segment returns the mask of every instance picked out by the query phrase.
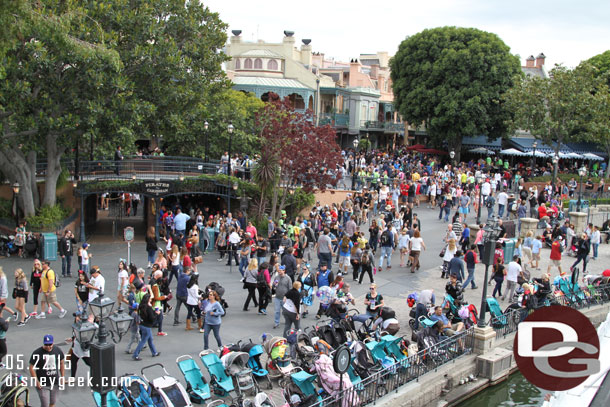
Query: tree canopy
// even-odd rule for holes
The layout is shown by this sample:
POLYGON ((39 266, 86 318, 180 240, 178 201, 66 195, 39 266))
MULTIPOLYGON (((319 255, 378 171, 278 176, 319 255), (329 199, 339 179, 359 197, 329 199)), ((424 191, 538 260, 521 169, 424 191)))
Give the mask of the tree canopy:
POLYGON ((396 107, 404 120, 417 125, 424 123, 433 142, 439 146, 446 142, 449 148, 460 151, 462 136, 485 134, 492 140, 507 134, 506 122, 510 115, 504 104, 506 91, 513 85, 515 78, 521 73, 519 60, 509 52, 509 48, 497 35, 472 28, 442 27, 423 31, 404 40, 390 63, 396 107))
POLYGON ((610 50, 608 50, 603 53, 597 55, 591 58, 585 62, 597 68, 597 72, 599 76, 604 76, 609 86, 610 86, 610 50))

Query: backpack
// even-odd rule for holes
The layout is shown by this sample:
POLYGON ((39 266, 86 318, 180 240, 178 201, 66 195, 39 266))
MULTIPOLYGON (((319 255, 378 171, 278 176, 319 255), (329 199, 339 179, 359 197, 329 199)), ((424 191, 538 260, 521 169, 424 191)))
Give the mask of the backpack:
POLYGON ((380 238, 380 243, 382 246, 389 245, 390 243, 390 232, 387 230, 385 230, 382 234, 380 238))
POLYGON ((267 283, 264 274, 264 269, 263 271, 259 271, 256 278, 257 287, 260 288, 262 288, 267 287, 267 283))
POLYGON ((366 249, 362 254, 361 259, 361 264, 364 265, 368 265, 370 260, 369 255, 369 253, 366 249))
POLYGON ((486 199, 485 205, 487 208, 491 208, 493 207, 495 203, 495 199, 491 196, 488 196, 486 199))

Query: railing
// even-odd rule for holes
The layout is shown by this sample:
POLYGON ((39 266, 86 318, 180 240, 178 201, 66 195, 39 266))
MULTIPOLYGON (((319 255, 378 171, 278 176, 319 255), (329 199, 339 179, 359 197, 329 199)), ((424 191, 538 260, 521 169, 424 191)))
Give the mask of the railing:
MULTIPOLYGON (((552 299, 547 300, 542 306, 546 306, 556 304, 567 306, 576 309, 581 309, 610 302, 610 284, 602 284, 600 285, 589 285, 585 287, 571 288, 565 292, 556 288, 553 290, 552 299)), ((489 323, 496 332, 496 338, 504 337, 517 331, 518 325, 528 315, 528 310, 524 309, 514 309, 492 318, 489 323)))
POLYGON ((389 131, 401 131, 405 130, 405 124, 403 123, 388 122, 384 122, 384 128, 389 131))
POLYGON ((379 121, 375 121, 361 120, 361 124, 360 126, 361 128, 370 129, 382 129, 385 127, 384 126, 383 122, 379 121))
POLYGON ((332 406, 343 407, 362 406, 375 403, 378 399, 412 381, 417 380, 423 375, 455 360, 462 356, 470 354, 474 346, 474 328, 471 328, 452 337, 446 339, 386 368, 373 373, 368 377, 353 386, 334 395, 323 398, 311 407, 328 407, 332 406))
POLYGON ((324 125, 329 124, 335 126, 347 127, 349 124, 349 114, 333 114, 325 113, 321 115, 319 122, 320 125, 324 125))

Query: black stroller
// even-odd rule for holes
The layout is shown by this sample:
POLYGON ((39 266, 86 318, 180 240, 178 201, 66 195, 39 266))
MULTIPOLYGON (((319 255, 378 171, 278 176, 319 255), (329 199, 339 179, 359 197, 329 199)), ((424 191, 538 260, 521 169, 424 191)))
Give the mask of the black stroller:
POLYGON ((39 242, 37 238, 30 232, 27 237, 24 245, 23 256, 25 258, 31 257, 32 258, 36 258, 40 257, 39 254, 39 242))
POLYGON ((223 296, 225 292, 225 289, 219 283, 215 282, 210 282, 206 287, 205 291, 206 297, 209 292, 210 291, 214 291, 218 294, 220 298, 220 302, 222 306, 225 310, 229 308, 229 307, 228 303, 224 300, 223 296))

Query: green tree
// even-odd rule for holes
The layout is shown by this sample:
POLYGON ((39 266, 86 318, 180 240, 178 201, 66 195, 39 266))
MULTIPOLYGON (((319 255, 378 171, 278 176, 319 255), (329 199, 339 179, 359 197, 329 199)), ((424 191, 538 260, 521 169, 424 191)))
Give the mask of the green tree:
POLYGON ((424 122, 431 138, 439 146, 446 142, 449 148, 460 153, 462 136, 484 134, 493 139, 507 134, 506 121, 511 114, 504 106, 505 92, 513 85, 514 79, 521 72, 518 58, 510 54, 509 48, 497 35, 471 28, 441 27, 425 30, 404 40, 390 62, 393 87, 397 108, 404 120, 417 125, 424 122))
MULTIPOLYGON (((597 88, 593 95, 593 102, 591 105, 592 110, 590 118, 587 122, 587 131, 586 139, 595 143, 602 147, 610 158, 610 88, 607 82, 600 78, 598 84, 597 88)), ((606 178, 610 178, 610 170, 606 170, 606 178)))
POLYGON ((585 62, 594 66, 597 70, 599 76, 604 76, 609 86, 610 86, 610 49, 589 59, 585 62))
POLYGON ((72 142, 73 138, 81 134, 96 121, 92 118, 97 114, 91 109, 92 103, 109 89, 116 86, 114 78, 120 67, 118 55, 104 45, 103 34, 99 31, 88 33, 82 28, 89 25, 83 12, 76 1, 16 2, 3 3, 0 14, 9 16, 19 21, 7 35, 3 34, 0 49, 2 53, 3 69, 0 84, 0 171, 12 182, 20 182, 19 203, 26 217, 33 215, 38 204, 54 206, 56 198, 56 184, 61 171, 60 160, 72 142), (40 200, 36 183, 36 161, 38 153, 44 153, 47 158, 44 195, 40 200))
MULTIPOLYGON (((595 69, 587 63, 574 69, 570 69, 558 65, 549 72, 549 78, 533 77, 529 76, 521 79, 508 93, 507 105, 516 113, 511 127, 530 131, 533 136, 541 140, 548 145, 555 143, 555 154, 558 156, 561 143, 578 140, 583 137, 582 131, 587 127, 587 123, 591 116, 591 111, 595 86, 595 69)), ((558 171, 555 164, 554 173, 554 179, 558 171)))

